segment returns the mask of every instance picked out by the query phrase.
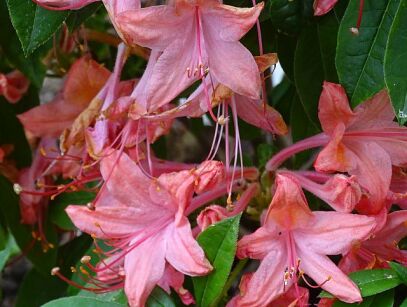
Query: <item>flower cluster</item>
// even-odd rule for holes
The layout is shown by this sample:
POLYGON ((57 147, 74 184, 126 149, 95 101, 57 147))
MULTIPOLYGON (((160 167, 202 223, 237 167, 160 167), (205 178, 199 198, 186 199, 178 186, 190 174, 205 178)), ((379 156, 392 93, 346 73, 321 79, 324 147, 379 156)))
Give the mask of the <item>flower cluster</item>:
MULTIPOLYGON (((78 287, 98 293, 124 288, 130 306, 144 306, 151 292, 157 285, 169 292, 171 287, 185 304, 194 304, 194 297, 184 286, 184 276, 202 276, 210 274, 213 268, 195 237, 212 224, 246 211, 250 202, 265 190, 272 195, 271 202, 259 218, 261 226, 254 232, 242 236, 237 245, 237 258, 258 259, 261 265, 254 272, 243 274, 238 293, 228 302, 228 306, 307 306, 309 295, 307 286, 323 288, 342 301, 350 303, 363 301, 360 291, 346 274, 365 268, 386 267, 391 259, 407 265, 407 252, 398 249, 397 244, 407 233, 407 211, 393 208, 407 209, 407 175, 403 169, 407 164, 407 129, 394 122, 395 114, 386 91, 382 91, 352 110, 344 89, 338 84, 325 82, 319 101, 319 118, 323 132, 293 144, 269 158, 265 172, 269 185, 261 187, 258 168, 243 166, 243 146, 239 130, 239 118, 269 134, 286 135, 288 129, 281 115, 267 103, 264 72, 277 62, 276 54, 263 54, 261 43, 259 56, 253 56, 239 40, 257 23, 264 4, 260 3, 249 8, 232 7, 217 0, 174 0, 162 5, 143 7, 137 0, 103 0, 111 21, 123 42, 118 45, 115 65, 112 72, 86 55, 76 60, 67 73, 62 88, 53 101, 37 106, 18 116, 28 136, 40 139, 31 167, 21 171, 13 190, 20 195, 21 222, 35 227, 35 236, 45 251, 54 247, 47 240, 43 226, 50 200, 65 192, 89 190, 97 194, 87 205, 70 204, 65 211, 79 230, 92 236, 99 262, 93 265, 88 254, 81 259, 88 284, 78 287), (158 159, 151 145, 167 134, 177 119, 203 116, 211 121, 215 134, 208 158, 195 165, 158 159), (140 79, 122 80, 122 71, 133 49, 141 47, 151 49, 145 71, 140 79), (322 147, 315 157, 312 170, 289 170, 281 166, 296 153, 322 147), (308 191, 328 205, 324 211, 311 211, 303 191, 308 191), (222 142, 224 140, 224 161, 216 161, 222 142), (177 97, 184 97, 188 88, 193 92, 179 105, 177 97), (343 255, 337 264, 327 256, 343 255)), ((16 71, 0 77, 0 93, 14 104, 30 84, 16 71)), ((35 0, 40 5, 53 10, 78 9, 97 0, 35 0)), ((336 1, 315 1, 315 14, 322 15, 332 8, 336 1)), ((56 266, 51 273, 72 283, 56 266)), ((6 154, 0 147, 0 164, 6 154)))

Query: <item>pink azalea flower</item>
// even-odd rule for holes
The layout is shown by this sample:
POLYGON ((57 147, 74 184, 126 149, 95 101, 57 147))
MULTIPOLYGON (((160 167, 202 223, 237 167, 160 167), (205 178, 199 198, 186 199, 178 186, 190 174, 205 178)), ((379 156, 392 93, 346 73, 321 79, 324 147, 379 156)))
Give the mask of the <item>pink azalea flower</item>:
POLYGON ((67 75, 63 90, 53 101, 33 108, 26 112, 19 115, 18 116, 24 127, 27 130, 35 136, 41 137, 46 136, 53 137, 57 137, 61 134, 63 130, 70 127, 76 118, 87 106, 105 84, 110 76, 110 72, 99 64, 87 57, 82 57, 75 62, 71 67, 67 75))
POLYGON ((331 83, 325 81, 319 104, 319 118, 324 132, 299 142, 283 150, 271 158, 268 162, 266 168, 270 171, 276 170, 281 163, 294 154, 307 149, 325 146, 316 159, 314 166, 319 172, 346 172, 356 177, 357 181, 368 194, 369 202, 358 208, 359 212, 366 214, 377 214, 384 208, 389 192, 392 174, 392 166, 402 167, 407 164, 407 127, 401 127, 394 121, 395 115, 387 92, 383 90, 370 99, 359 105, 352 112, 345 91, 340 85, 331 83))
POLYGON ((315 0, 314 3, 313 8, 314 6, 314 15, 317 16, 323 15, 329 12, 335 5, 338 1, 339 0, 315 0))
MULTIPOLYGON (((287 290, 293 283, 295 288, 299 277, 306 274, 325 290, 348 303, 362 301, 358 287, 325 255, 335 255, 343 253, 349 250, 355 241, 367 239, 375 225, 375 220, 369 217, 347 213, 311 211, 308 206, 304 195, 299 185, 288 177, 277 175, 276 182, 277 188, 265 218, 264 225, 253 234, 245 236, 239 241, 237 256, 243 258, 248 257, 261 260, 261 264, 251 279, 243 296, 238 297, 236 306, 265 306, 287 290)), ((297 287, 297 297, 301 296, 297 287)))
POLYGON ((320 171, 330 172, 334 171, 345 172, 356 176, 359 182, 370 194, 371 207, 368 214, 379 213, 388 194, 392 173, 392 165, 402 166, 407 164, 407 127, 401 127, 394 122, 395 114, 386 91, 382 91, 357 107, 352 112, 344 89, 339 85, 325 82, 319 105, 319 116, 323 130, 331 139, 327 146, 322 150, 314 164, 315 168, 320 171))
POLYGON ((0 73, 0 96, 3 95, 9 103, 14 103, 18 102, 28 89, 30 82, 21 72, 17 71, 13 71, 5 75, 0 73))
POLYGON ((102 265, 104 270, 109 270, 117 262, 124 259, 124 287, 131 306, 144 306, 149 294, 155 286, 163 277, 166 263, 168 263, 181 273, 192 276, 207 274, 212 268, 199 245, 193 238, 189 222, 186 216, 189 212, 194 193, 199 194, 216 186, 223 177, 223 167, 221 163, 208 161, 203 163, 195 169, 160 175, 156 180, 150 179, 144 175, 138 165, 134 162, 124 153, 120 154, 116 151, 101 161, 101 172, 108 188, 103 191, 94 211, 82 206, 69 206, 66 211, 76 226, 83 231, 91 234, 100 239, 108 240, 115 248, 110 254, 113 259, 108 265, 102 265), (123 174, 126 174, 126 180, 123 180, 123 174))
POLYGON ((148 111, 153 110, 169 102, 182 91, 197 80, 202 79, 208 73, 235 92, 253 99, 258 99, 260 90, 260 75, 252 55, 239 41, 255 23, 264 5, 263 2, 252 8, 240 8, 224 5, 217 0, 196 0, 192 1, 176 1, 175 6, 167 5, 149 7, 138 10, 127 11, 118 15, 116 21, 122 34, 130 45, 135 44, 150 48, 155 51, 162 52, 153 68, 147 90, 148 111))

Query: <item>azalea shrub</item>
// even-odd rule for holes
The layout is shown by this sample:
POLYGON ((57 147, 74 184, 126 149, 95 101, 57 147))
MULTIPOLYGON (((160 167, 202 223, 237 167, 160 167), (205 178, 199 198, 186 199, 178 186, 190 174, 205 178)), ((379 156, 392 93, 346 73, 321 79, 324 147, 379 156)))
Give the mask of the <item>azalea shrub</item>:
POLYGON ((2 271, 2 306, 34 307, 97 306, 160 306, 239 307, 350 306, 407 307, 407 76, 407 0, 169 0, 0 0, 0 267, 2 271))

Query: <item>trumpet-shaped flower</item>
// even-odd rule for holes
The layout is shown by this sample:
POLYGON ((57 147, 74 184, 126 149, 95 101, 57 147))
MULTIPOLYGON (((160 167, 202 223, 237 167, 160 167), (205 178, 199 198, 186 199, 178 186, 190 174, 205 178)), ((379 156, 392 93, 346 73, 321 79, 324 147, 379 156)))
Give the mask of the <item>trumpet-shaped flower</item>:
POLYGON ((336 84, 325 82, 319 105, 319 117, 324 133, 330 137, 329 143, 319 154, 314 165, 317 170, 327 172, 346 172, 357 177, 358 183, 370 193, 371 206, 363 213, 376 214, 381 210, 389 190, 392 174, 392 165, 402 166, 407 164, 407 128, 398 126, 394 121, 395 114, 386 91, 382 91, 360 105, 351 111, 345 91, 341 86, 336 84))
POLYGON ((154 110, 169 102, 190 85, 199 79, 203 79, 208 73, 238 94, 255 99, 259 98, 260 86, 260 76, 255 62, 252 55, 239 41, 255 23, 263 7, 263 2, 252 8, 239 8, 221 4, 218 0, 198 0, 190 1, 178 0, 174 6, 170 5, 155 6, 136 10, 130 10, 118 15, 116 19, 119 29, 129 44, 136 44, 153 49, 156 52, 162 52, 154 66, 146 90, 146 95, 148 103, 147 111, 154 110))
MULTIPOLYGON (((296 288, 298 278, 306 274, 310 277, 320 286, 345 302, 357 302, 362 300, 359 289, 327 256, 340 254, 348 251, 356 241, 367 239, 375 225, 375 220, 369 217, 345 213, 311 211, 308 206, 299 184, 288 177, 277 175, 276 182, 277 186, 276 191, 265 218, 264 225, 253 234, 245 236, 239 241, 237 256, 241 258, 248 257, 261 260, 261 264, 249 282, 245 293, 237 299, 236 306, 265 306, 287 290, 293 283, 296 288)), ((297 287, 297 297, 300 297, 300 292, 297 287)))
POLYGON ((223 177, 223 165, 218 162, 205 162, 195 169, 163 174, 154 180, 145 176, 139 166, 129 158, 126 154, 115 151, 101 161, 101 172, 107 186, 99 200, 94 211, 82 206, 70 206, 66 209, 68 214, 76 226, 83 231, 92 234, 97 238, 107 240, 116 247, 110 257, 111 261, 101 263, 105 270, 110 270, 113 264, 124 259, 124 287, 131 306, 144 306, 149 294, 163 276, 166 263, 168 263, 178 271, 187 275, 194 276, 207 274, 212 268, 210 264, 206 259, 203 251, 193 237, 186 212, 195 192, 199 194, 215 186, 223 177))

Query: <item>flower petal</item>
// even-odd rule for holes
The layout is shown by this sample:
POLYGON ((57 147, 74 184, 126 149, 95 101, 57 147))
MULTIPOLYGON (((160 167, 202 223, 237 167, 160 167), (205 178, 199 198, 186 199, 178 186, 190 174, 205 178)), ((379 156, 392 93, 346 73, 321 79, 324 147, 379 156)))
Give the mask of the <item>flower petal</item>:
POLYGON ((322 288, 341 300, 348 303, 360 302, 362 299, 360 292, 357 286, 326 256, 315 253, 306 247, 302 247, 298 245, 298 255, 301 260, 300 269, 304 271, 309 276, 322 288))
POLYGON ((324 81, 323 90, 320 97, 319 104, 319 109, 318 116, 322 127, 325 133, 332 134, 338 125, 343 124, 346 128, 350 124, 355 117, 355 115, 350 108, 348 100, 346 93, 344 89, 341 85, 324 81))
POLYGON ((165 252, 166 240, 157 234, 155 237, 152 237, 145 241, 128 253, 125 257, 124 268, 126 276, 125 277, 125 292, 130 306, 144 306, 149 295, 164 274, 165 264, 165 252))
POLYGON ((196 276, 208 274, 212 269, 212 267, 206 258, 202 249, 195 240, 192 235, 191 227, 187 218, 186 217, 182 217, 177 225, 173 224, 167 228, 167 246, 166 259, 174 268, 184 274, 191 276, 196 276))
POLYGON ((329 212, 315 211, 313 213, 314 217, 313 221, 309 223, 309 227, 295 231, 295 236, 297 244, 302 246, 317 253, 327 255, 335 255, 347 252, 353 244, 366 239, 371 233, 376 225, 374 218, 361 215, 335 212, 329 212))
POLYGON ((90 210, 85 206, 80 206, 70 205, 65 210, 72 221, 78 229, 89 234, 92 234, 101 239, 109 239, 118 238, 129 235, 131 233, 137 230, 137 226, 140 222, 140 217, 137 210, 133 208, 124 206, 107 207, 105 206, 100 210, 96 209, 95 211, 90 210))
POLYGON ((237 306, 242 307, 259 307, 268 306, 268 304, 284 292, 285 286, 287 290, 293 282, 290 280, 288 285, 284 286, 284 271, 287 265, 288 256, 285 248, 278 248, 280 249, 275 249, 269 252, 266 257, 262 260, 260 265, 256 272, 253 275, 248 283, 243 296, 237 298, 237 306))
POLYGON ((334 6, 336 4, 338 0, 315 0, 314 3, 314 15, 316 16, 320 16, 325 14, 329 12, 334 6))
POLYGON ((178 14, 174 7, 167 5, 160 5, 134 10, 129 10, 122 13, 117 16, 116 20, 119 30, 123 35, 128 44, 137 44, 152 49, 156 49, 162 51, 173 42, 184 36, 186 32, 191 31, 193 24, 192 20, 194 11, 183 11, 183 14, 178 14))

